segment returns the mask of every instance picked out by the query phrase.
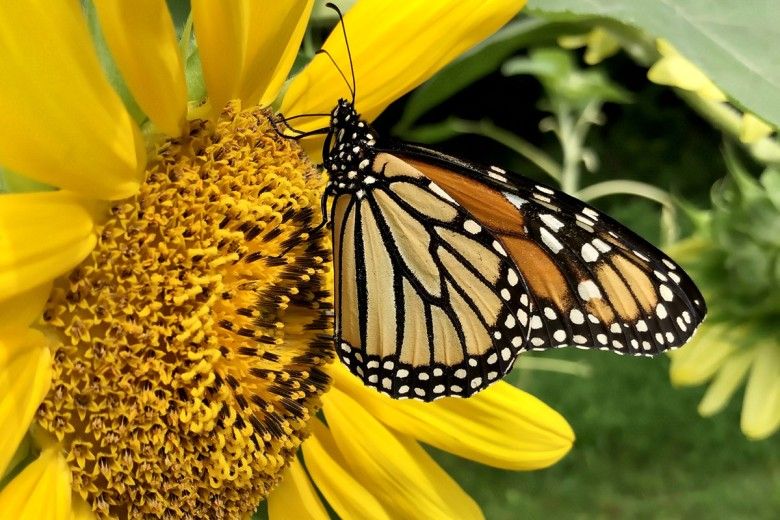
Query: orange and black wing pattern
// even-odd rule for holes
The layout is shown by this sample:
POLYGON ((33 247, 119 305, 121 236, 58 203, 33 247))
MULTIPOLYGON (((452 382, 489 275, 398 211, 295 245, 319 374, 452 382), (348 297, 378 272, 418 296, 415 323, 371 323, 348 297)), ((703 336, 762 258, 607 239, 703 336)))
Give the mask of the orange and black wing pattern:
POLYGON ((531 300, 511 259, 487 228, 483 228, 466 209, 418 170, 393 155, 378 153, 373 163, 373 175, 364 180, 367 189, 335 196, 330 214, 333 226, 337 352, 344 363, 367 384, 393 397, 431 400, 446 396, 468 396, 493 383, 509 371, 518 353, 527 344, 527 330, 517 317, 531 314, 531 300))
POLYGON ((351 101, 341 100, 334 109, 323 149, 324 165, 330 177, 325 196, 333 196, 330 219, 333 229, 336 350, 342 362, 368 385, 395 398, 413 398, 427 401, 447 396, 467 397, 498 380, 510 370, 519 352, 572 345, 634 355, 653 355, 685 344, 703 319, 707 309, 699 290, 677 264, 646 241, 599 211, 561 192, 496 167, 484 168, 426 148, 403 144, 391 147, 377 144, 374 130, 358 116, 351 101))
POLYGON ((588 205, 559 191, 496 167, 482 168, 424 148, 407 146, 397 156, 434 182, 493 234, 519 272, 530 301, 531 312, 518 309, 517 320, 529 330, 526 348, 538 350, 569 345, 613 351, 620 354, 651 355, 681 346, 688 341, 706 314, 704 299, 692 281, 678 265, 663 253, 624 226, 588 205))

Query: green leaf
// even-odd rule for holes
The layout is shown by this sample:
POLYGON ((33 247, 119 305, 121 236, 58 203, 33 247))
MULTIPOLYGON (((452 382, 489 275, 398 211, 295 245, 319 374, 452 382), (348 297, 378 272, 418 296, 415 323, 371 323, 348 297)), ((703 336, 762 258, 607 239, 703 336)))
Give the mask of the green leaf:
POLYGON ((780 41, 780 4, 775 0, 754 0, 750 2, 713 2, 709 0, 674 0, 652 1, 600 0, 530 0, 528 6, 532 13, 559 19, 561 15, 570 20, 574 16, 604 16, 644 30, 657 37, 665 38, 685 57, 696 65, 719 87, 747 109, 776 126, 780 125, 780 61, 772 50, 774 42, 780 41))
POLYGON ((503 61, 517 50, 532 44, 553 44, 558 36, 576 31, 585 31, 585 27, 578 23, 553 23, 543 20, 526 18, 511 23, 489 38, 485 40, 444 68, 414 92, 408 101, 401 119, 394 130, 395 133, 403 132, 428 111, 466 87, 499 68, 503 61))
POLYGON ((39 182, 9 170, 0 165, 0 193, 23 193, 55 190, 56 188, 47 184, 39 182))
POLYGON ((594 66, 581 71, 577 66, 571 52, 560 48, 536 48, 531 50, 528 58, 521 57, 508 60, 501 69, 505 75, 528 74, 536 76, 543 84, 550 98, 558 98, 582 107, 595 100, 619 103, 626 103, 631 101, 630 94, 617 84, 611 82, 604 72, 594 66))

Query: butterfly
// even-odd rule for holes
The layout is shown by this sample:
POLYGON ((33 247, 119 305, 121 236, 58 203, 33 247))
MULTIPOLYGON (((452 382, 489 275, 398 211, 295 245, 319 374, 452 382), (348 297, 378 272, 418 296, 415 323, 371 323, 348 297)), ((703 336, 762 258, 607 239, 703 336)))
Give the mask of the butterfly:
POLYGON ((674 261, 636 234, 598 210, 562 192, 496 166, 486 167, 418 145, 383 140, 356 110, 353 69, 352 100, 340 99, 330 114, 329 126, 311 133, 324 133, 323 165, 330 178, 323 197, 323 212, 332 227, 336 351, 341 361, 367 385, 394 398, 411 398, 428 401, 447 396, 468 397, 507 375, 520 353, 571 345, 639 356, 651 356, 686 344, 706 314, 705 300, 693 282, 674 261))

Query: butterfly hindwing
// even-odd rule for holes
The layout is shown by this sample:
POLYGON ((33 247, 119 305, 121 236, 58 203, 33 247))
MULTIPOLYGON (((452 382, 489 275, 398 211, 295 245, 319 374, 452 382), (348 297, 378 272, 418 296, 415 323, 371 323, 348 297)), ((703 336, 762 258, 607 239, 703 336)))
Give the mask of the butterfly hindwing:
POLYGON ((678 265, 643 239, 601 212, 566 194, 497 168, 483 168, 422 147, 404 145, 394 152, 400 158, 435 182, 468 210, 482 217, 478 220, 502 245, 517 267, 531 302, 532 311, 520 321, 529 331, 528 348, 542 350, 553 347, 570 345, 614 351, 621 354, 650 355, 682 345, 689 339, 706 312, 703 298, 696 287, 678 265))
POLYGON ((468 396, 502 377, 511 367, 517 354, 526 344, 527 329, 520 324, 518 316, 529 315, 530 300, 511 259, 489 231, 476 223, 474 216, 432 181, 393 155, 380 153, 375 158, 367 188, 356 193, 335 196, 332 208, 336 277, 336 329, 338 354, 351 371, 375 388, 394 397, 410 397, 427 400, 450 395, 468 396))

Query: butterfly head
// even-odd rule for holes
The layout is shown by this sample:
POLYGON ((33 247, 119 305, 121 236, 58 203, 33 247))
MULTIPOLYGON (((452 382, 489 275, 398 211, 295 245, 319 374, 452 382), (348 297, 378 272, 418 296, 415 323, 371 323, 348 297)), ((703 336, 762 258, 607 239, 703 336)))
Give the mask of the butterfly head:
POLYGON ((359 189, 365 177, 369 174, 374 153, 375 137, 369 124, 360 117, 351 101, 341 98, 331 113, 330 125, 323 149, 323 163, 329 174, 331 182, 337 191, 354 191, 359 189))

